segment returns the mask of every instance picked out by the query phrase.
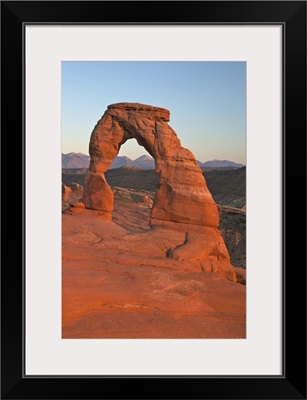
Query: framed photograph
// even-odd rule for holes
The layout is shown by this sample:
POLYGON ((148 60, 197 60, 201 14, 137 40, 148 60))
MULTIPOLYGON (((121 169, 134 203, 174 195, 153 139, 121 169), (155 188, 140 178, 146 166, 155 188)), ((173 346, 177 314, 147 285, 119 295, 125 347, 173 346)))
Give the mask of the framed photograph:
POLYGON ((306 399, 306 277, 305 232, 306 202, 306 1, 249 2, 218 1, 180 2, 21 2, 5 1, 1 3, 2 49, 2 215, 4 223, 2 253, 2 345, 1 394, 3 399, 185 398, 226 399, 306 399))
MULTIPOLYGON (((62 275, 62 339, 246 339, 245 253, 246 216, 246 62, 180 61, 62 61, 62 68, 62 275), (104 101, 106 110, 100 120, 101 105, 104 101), (166 108, 153 106, 161 100, 166 108), (179 137, 172 127, 178 125, 179 137), (183 98, 174 94, 185 93, 183 98), (142 102, 131 102, 134 98, 142 102)), ((131 35, 130 42, 136 40, 140 30, 128 27, 126 35, 131 35)), ((155 36, 155 29, 141 29, 149 37, 155 36)))

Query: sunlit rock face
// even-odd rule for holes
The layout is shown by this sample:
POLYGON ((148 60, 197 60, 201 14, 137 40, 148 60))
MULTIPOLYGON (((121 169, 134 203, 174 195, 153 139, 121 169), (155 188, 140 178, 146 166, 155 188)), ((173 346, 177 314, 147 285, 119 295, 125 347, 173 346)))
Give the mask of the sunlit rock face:
POLYGON ((105 178, 104 173, 108 170, 123 144, 130 139, 136 139, 139 145, 144 147, 155 160, 155 170, 158 177, 158 183, 151 213, 150 224, 154 229, 167 229, 183 231, 187 233, 185 242, 180 244, 175 248, 168 251, 167 256, 180 260, 199 260, 203 271, 214 271, 229 275, 235 280, 235 275, 230 264, 228 252, 218 229, 219 223, 219 215, 217 207, 207 187, 206 182, 192 152, 182 146, 176 133, 169 125, 170 113, 167 109, 136 103, 118 103, 110 105, 96 125, 91 135, 89 147, 90 161, 89 172, 86 176, 83 199, 86 208, 103 211, 109 217, 113 209, 114 195, 105 178))

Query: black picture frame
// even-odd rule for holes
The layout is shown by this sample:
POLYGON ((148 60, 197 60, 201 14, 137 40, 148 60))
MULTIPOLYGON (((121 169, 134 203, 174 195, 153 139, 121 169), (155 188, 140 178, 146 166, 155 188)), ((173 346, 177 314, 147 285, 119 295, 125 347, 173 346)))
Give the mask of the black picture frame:
POLYGON ((1 116, 2 223, 1 304, 1 398, 6 399, 155 399, 306 399, 306 183, 306 1, 170 1, 162 2, 148 1, 125 2, 85 1, 1 1, 1 80, 2 93, 1 116), (29 377, 23 375, 24 357, 24 300, 25 236, 24 215, 25 197, 24 148, 25 144, 24 127, 24 82, 23 78, 24 50, 23 33, 25 25, 30 23, 49 24, 187 24, 279 24, 283 26, 284 76, 283 88, 284 102, 283 141, 283 263, 283 350, 283 376, 197 376, 185 377, 179 376, 147 377, 143 376, 95 377, 62 376, 52 377, 29 377))

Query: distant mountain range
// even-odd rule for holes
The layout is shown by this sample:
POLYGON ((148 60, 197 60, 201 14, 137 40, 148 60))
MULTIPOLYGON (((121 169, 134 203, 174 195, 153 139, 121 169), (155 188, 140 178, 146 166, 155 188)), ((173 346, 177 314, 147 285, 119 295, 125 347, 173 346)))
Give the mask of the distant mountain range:
POLYGON ((141 156, 135 160, 131 160, 131 159, 125 156, 116 156, 111 165, 110 169, 118 168, 123 167, 135 167, 143 169, 154 169, 155 167, 155 163, 153 158, 147 155, 142 155, 144 156, 141 156))
POLYGON ((90 160, 90 156, 88 156, 82 153, 78 153, 70 152, 72 153, 64 154, 62 152, 62 168, 88 168, 89 166, 90 160))
MULTIPOLYGON (((155 169, 155 163, 153 158, 147 155, 143 155, 136 159, 137 160, 132 160, 128 157, 124 156, 116 156, 111 165, 110 169, 125 167, 136 167, 142 169, 155 169)), ((82 153, 76 153, 72 152, 64 155, 62 152, 62 168, 89 168, 90 156, 86 155, 82 153)), ((226 160, 211 160, 203 163, 197 160, 198 165, 203 169, 235 169, 240 168, 244 166, 243 164, 238 164, 234 162, 226 160)))
POLYGON ((199 161, 197 161, 198 165, 203 169, 235 169, 240 168, 244 166, 243 164, 239 164, 231 161, 225 160, 218 160, 214 159, 216 160, 208 161, 203 163, 199 161))

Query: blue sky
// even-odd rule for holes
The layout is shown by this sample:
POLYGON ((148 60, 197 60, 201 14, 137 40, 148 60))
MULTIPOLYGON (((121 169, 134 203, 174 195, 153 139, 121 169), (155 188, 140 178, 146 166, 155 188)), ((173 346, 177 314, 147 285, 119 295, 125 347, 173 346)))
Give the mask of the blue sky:
MULTIPOLYGON (((202 162, 214 159, 226 159, 246 164, 246 64, 242 62, 62 62, 62 153, 79 152, 88 154, 88 146, 91 133, 96 123, 101 117, 109 104, 121 102, 137 102, 170 109, 170 125, 176 132, 183 146, 191 150, 197 159, 202 162)), ((133 159, 147 153, 145 149, 138 145, 135 140, 130 140, 122 146, 119 155, 125 155, 133 159)))

